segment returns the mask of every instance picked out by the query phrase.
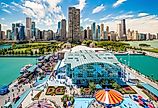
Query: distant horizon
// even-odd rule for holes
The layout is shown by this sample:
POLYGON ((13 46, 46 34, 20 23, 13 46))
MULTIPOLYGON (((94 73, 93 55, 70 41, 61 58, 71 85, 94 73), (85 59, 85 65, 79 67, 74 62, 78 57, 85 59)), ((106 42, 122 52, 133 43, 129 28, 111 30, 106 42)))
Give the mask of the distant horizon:
POLYGON ((0 24, 2 24, 2 30, 5 31, 8 29, 11 29, 11 24, 14 23, 22 23, 25 27, 25 23, 26 17, 28 17, 32 18, 32 20, 36 22, 36 27, 40 29, 41 30, 52 30, 56 32, 57 28, 57 23, 62 19, 66 19, 68 25, 68 7, 75 7, 81 10, 81 21, 80 19, 81 24, 84 28, 85 30, 89 25, 89 28, 94 21, 99 26, 102 22, 105 26, 109 26, 111 32, 112 31, 117 31, 117 24, 120 23, 121 19, 126 19, 126 23, 127 29, 136 30, 141 33, 148 33, 157 34, 158 32, 158 14, 157 7, 158 1, 152 0, 146 0, 144 3, 144 0, 138 0, 140 1, 135 0, 129 1, 131 0, 112 0, 108 1, 104 0, 95 1, 85 0, 24 0, 26 1, 20 0, 7 0, 9 1, 2 0, 0 4, 0 24), (140 4, 142 5, 137 5, 140 4))

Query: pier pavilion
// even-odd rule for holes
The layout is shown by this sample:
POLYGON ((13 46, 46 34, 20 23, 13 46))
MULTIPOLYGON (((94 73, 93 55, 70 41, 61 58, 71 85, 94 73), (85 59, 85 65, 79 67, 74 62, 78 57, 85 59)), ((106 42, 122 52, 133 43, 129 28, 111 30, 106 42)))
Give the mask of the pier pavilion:
POLYGON ((73 84, 75 84, 79 86, 84 86, 88 85, 88 82, 91 81, 98 83, 103 80, 108 79, 112 79, 116 81, 120 81, 123 77, 123 69, 118 65, 119 63, 116 57, 111 53, 104 51, 101 49, 91 48, 83 46, 76 46, 69 51, 65 52, 64 59, 63 59, 57 63, 57 65, 55 69, 56 73, 56 74, 58 77, 59 78, 63 78, 65 77, 59 75, 64 75, 61 73, 65 73, 65 75, 71 79, 73 84), (99 51, 100 50, 102 51, 99 51))

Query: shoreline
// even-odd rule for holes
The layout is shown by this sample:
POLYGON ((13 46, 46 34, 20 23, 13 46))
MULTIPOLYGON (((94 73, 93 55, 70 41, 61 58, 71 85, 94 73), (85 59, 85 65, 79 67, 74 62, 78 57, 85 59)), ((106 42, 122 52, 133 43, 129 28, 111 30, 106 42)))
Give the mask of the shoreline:
POLYGON ((158 58, 158 53, 149 52, 147 51, 142 51, 146 53, 145 55, 148 56, 156 58, 158 58))
POLYGON ((120 63, 123 65, 121 66, 126 66, 126 71, 130 72, 132 74, 142 82, 143 82, 147 83, 156 88, 158 88, 158 82, 154 80, 149 78, 143 74, 139 72, 134 69, 127 66, 127 65, 120 63))
POLYGON ((39 57, 43 55, 41 55, 0 55, 0 57, 39 57))

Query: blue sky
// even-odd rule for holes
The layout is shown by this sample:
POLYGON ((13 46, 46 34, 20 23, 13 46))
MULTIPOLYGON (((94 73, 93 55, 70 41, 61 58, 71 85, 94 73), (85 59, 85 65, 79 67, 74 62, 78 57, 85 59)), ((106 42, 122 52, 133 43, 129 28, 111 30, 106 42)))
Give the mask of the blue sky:
POLYGON ((121 19, 126 18, 127 28, 134 30, 138 30, 140 32, 145 32, 158 33, 158 0, 0 0, 0 22, 3 26, 4 31, 5 30, 11 27, 11 23, 21 22, 21 23, 25 24, 25 18, 28 16, 32 18, 36 23, 37 27, 41 29, 51 29, 56 31, 57 23, 57 22, 63 18, 67 19, 68 7, 70 6, 74 6, 81 9, 81 24, 84 28, 91 25, 91 23, 95 21, 98 24, 104 23, 105 25, 110 27, 110 31, 111 30, 117 31, 117 24, 121 22, 120 21, 121 19))

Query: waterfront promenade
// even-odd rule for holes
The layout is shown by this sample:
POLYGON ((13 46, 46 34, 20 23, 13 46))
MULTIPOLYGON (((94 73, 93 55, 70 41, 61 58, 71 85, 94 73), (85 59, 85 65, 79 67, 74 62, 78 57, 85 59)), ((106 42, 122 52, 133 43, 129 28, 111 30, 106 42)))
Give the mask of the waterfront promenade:
POLYGON ((143 51, 145 52, 147 56, 149 56, 153 57, 158 58, 158 53, 149 52, 147 51, 143 51))
POLYGON ((33 84, 28 84, 22 85, 24 84, 18 84, 17 80, 10 85, 9 86, 9 91, 11 91, 7 94, 2 96, 0 94, 0 108, 2 104, 3 105, 4 105, 8 102, 13 102, 13 99, 17 97, 17 96, 21 96, 24 92, 25 94, 25 90, 26 91, 31 87, 29 86, 33 84))
POLYGON ((142 82, 147 83, 156 88, 158 88, 158 84, 154 82, 146 77, 144 77, 146 76, 142 74, 131 68, 130 68, 127 66, 123 64, 121 65, 126 66, 126 71, 132 74, 135 78, 140 80, 142 82))

